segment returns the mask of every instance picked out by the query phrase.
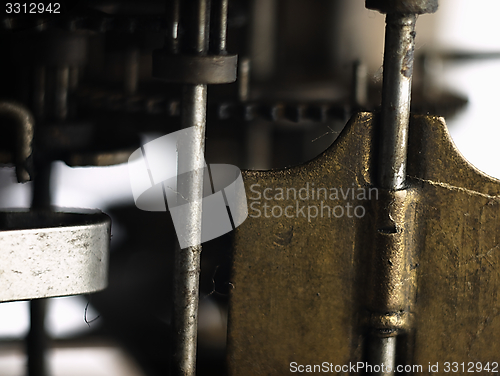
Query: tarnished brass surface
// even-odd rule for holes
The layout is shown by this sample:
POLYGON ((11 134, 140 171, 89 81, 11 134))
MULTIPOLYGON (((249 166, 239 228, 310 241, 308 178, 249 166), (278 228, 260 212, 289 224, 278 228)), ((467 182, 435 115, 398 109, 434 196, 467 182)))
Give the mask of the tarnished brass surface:
POLYGON ((370 113, 361 113, 352 119, 334 144, 315 160, 294 168, 270 171, 246 171, 244 177, 249 207, 249 218, 236 230, 232 282, 233 286, 229 318, 228 355, 231 375, 278 375, 290 373, 290 363, 317 364, 328 362, 341 365, 365 360, 364 340, 372 326, 406 328, 411 324, 410 336, 398 337, 398 341, 411 340, 404 363, 423 365, 423 374, 431 374, 426 365, 440 362, 439 372, 432 374, 444 374, 443 362, 491 362, 500 360, 500 302, 498 296, 499 284, 500 227, 498 219, 500 182, 480 173, 463 158, 453 145, 442 118, 418 116, 413 118, 410 133, 408 176, 410 186, 404 195, 414 197, 408 201, 402 200, 402 207, 410 203, 411 210, 404 210, 402 226, 414 226, 408 240, 415 248, 403 261, 404 268, 394 273, 386 266, 381 272, 410 282, 403 293, 394 285, 394 296, 374 296, 395 281, 378 276, 382 287, 373 289, 370 282, 387 255, 373 255, 378 228, 375 211, 380 212, 380 204, 357 195, 361 188, 367 193, 373 189, 375 120, 370 113), (278 188, 305 188, 316 188, 355 188, 356 195, 336 200, 315 197, 307 199, 280 196, 278 188), (354 216, 308 218, 308 207, 321 207, 321 201, 330 207, 351 205, 366 210, 362 219, 354 216), (376 310, 385 306, 411 311, 384 315, 376 310), (266 188, 269 199, 257 198, 266 188), (305 216, 296 213, 301 206, 305 206, 305 216), (263 203, 269 205, 266 219, 263 203), (255 208, 260 208, 262 216, 258 217, 255 208))
POLYGON ((419 186, 423 203, 420 215, 423 225, 420 236, 424 243, 419 255, 418 284, 416 307, 414 364, 424 364, 440 362, 500 362, 500 301, 499 297, 500 277, 500 236, 499 205, 500 185, 498 180, 492 179, 471 166, 462 156, 451 141, 443 120, 439 118, 417 117, 412 125, 410 137, 412 141, 409 153, 409 174, 415 186, 419 186))
MULTIPOLYGON (((305 364, 333 359, 341 364, 352 359, 361 359, 362 331, 359 324, 364 313, 361 296, 366 286, 366 262, 371 245, 367 232, 355 231, 359 228, 367 229, 371 223, 369 211, 362 219, 348 217, 313 219, 309 222, 307 217, 253 218, 257 194, 251 191, 252 184, 260 184, 259 192, 267 188, 294 188, 298 190, 314 183, 315 187, 338 188, 371 187, 371 180, 369 163, 373 129, 370 114, 361 114, 348 124, 333 147, 308 164, 295 168, 267 172, 247 171, 244 176, 249 206, 249 217, 236 231, 232 283, 234 287, 232 292, 228 341, 228 351, 231 375, 247 375, 288 374, 290 361, 305 364)), ((320 205, 318 200, 261 200, 261 203, 284 208, 289 206, 320 205)), ((325 205, 347 204, 344 200, 334 201, 328 200, 325 205)), ((370 201, 365 201, 366 211, 370 209, 370 201)))

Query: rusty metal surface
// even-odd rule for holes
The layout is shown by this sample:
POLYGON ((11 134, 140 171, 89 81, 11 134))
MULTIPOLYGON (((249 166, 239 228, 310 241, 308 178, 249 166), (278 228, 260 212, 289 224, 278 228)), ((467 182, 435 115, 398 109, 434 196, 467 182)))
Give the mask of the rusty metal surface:
POLYGON ((410 130, 407 196, 412 196, 395 207, 405 208, 399 218, 404 226, 414 228, 405 241, 413 243, 414 251, 403 262, 404 268, 393 273, 398 278, 410 278, 404 293, 395 288, 394 296, 376 296, 377 291, 386 291, 392 280, 385 281, 374 267, 386 256, 373 254, 377 233, 376 212, 384 201, 380 190, 378 203, 360 196, 330 200, 311 196, 311 188, 346 188, 364 189, 366 195, 373 188, 375 119, 372 114, 362 113, 353 117, 335 143, 315 160, 294 168, 269 171, 245 171, 244 176, 249 207, 249 218, 236 230, 228 336, 228 357, 230 373, 234 375, 278 375, 290 373, 290 363, 317 364, 328 362, 341 365, 365 360, 369 327, 397 327, 408 334, 397 339, 409 342, 403 348, 405 364, 424 365, 423 374, 429 374, 427 362, 497 362, 500 332, 498 289, 499 285, 500 229, 498 218, 500 183, 476 170, 456 150, 441 117, 413 116, 410 130), (321 202, 332 207, 339 205, 365 208, 364 216, 308 218, 308 207, 321 207, 321 202), (280 197, 278 188, 305 188, 308 182, 310 195, 308 200, 280 197), (376 313, 389 304, 391 309, 402 309, 404 314, 384 316, 376 313), (288 216, 273 216, 270 207, 277 214, 289 205, 288 216), (382 288, 371 287, 378 277, 382 288), (305 216, 296 213, 305 205, 305 216), (271 188, 266 193, 270 200, 263 198, 265 188, 271 188), (264 203, 270 205, 265 218, 264 203), (262 210, 260 218, 255 208, 262 210))

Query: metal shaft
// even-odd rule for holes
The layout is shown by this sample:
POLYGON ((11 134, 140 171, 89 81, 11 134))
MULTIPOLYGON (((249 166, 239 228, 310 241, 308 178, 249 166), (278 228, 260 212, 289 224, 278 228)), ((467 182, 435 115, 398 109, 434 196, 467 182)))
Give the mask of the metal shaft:
POLYGON ((416 15, 388 14, 386 18, 386 33, 384 59, 384 69, 381 122, 381 152, 379 156, 379 187, 395 190, 401 189, 405 187, 409 123, 411 94, 411 87, 413 68, 416 15))
MULTIPOLYGON (((174 289, 174 314, 173 319, 174 337, 174 375, 195 375, 197 335, 200 263, 201 245, 183 249, 177 248, 175 256, 174 289)), ((179 144, 178 162, 180 170, 194 172, 190 174, 184 174, 178 178, 177 189, 182 197, 189 197, 192 201, 187 221, 190 232, 191 243, 201 243, 201 227, 202 205, 201 201, 203 186, 204 146, 206 114, 206 101, 207 89, 206 85, 186 85, 183 89, 183 127, 195 127, 195 138, 179 144)))
POLYGON ((213 18, 211 22, 213 25, 213 36, 212 41, 213 47, 213 51, 218 54, 226 54, 227 42, 227 27, 228 5, 228 0, 212 0, 213 18))
MULTIPOLYGON (((183 249, 177 248, 175 254, 174 273, 173 340, 174 350, 172 366, 172 375, 192 376, 196 375, 196 363, 199 287, 201 245, 183 249)), ((201 222, 202 208, 201 200, 203 188, 204 155, 207 97, 207 85, 185 85, 183 89, 181 106, 182 128, 195 127, 195 136, 193 140, 186 140, 178 145, 178 165, 179 171, 192 171, 192 174, 184 174, 178 178, 177 187, 178 192, 184 197, 190 197, 192 203, 187 221, 190 234, 194 244, 201 244, 201 222)), ((208 52, 208 33, 210 9, 208 0, 189 0, 182 3, 180 19, 185 26, 186 34, 180 42, 180 51, 190 54, 203 55, 208 52)))
POLYGON ((124 88, 125 93, 129 95, 134 94, 137 90, 138 83, 139 79, 139 60, 140 54, 138 49, 134 48, 126 51, 125 65, 124 88))
MULTIPOLYGON (((414 54, 416 16, 405 14, 387 14, 386 19, 386 33, 384 57, 384 73, 382 99, 381 130, 380 134, 381 140, 379 159, 379 170, 378 183, 381 188, 393 190, 405 189, 409 125, 411 98, 411 90, 414 54)), ((384 369, 380 368, 380 372, 372 372, 377 376, 393 376, 396 354, 396 331, 392 337, 388 337, 381 333, 375 333, 370 340, 370 361, 371 365, 386 366, 384 369)))
MULTIPOLYGON (((48 336, 45 329, 45 319, 46 315, 47 299, 35 299, 30 301, 30 329, 26 338, 27 364, 27 372, 28 376, 47 376, 47 371, 46 356, 48 345, 48 336)), ((50 181, 51 175, 51 164, 49 162, 42 165, 37 166, 37 173, 33 183, 33 193, 31 209, 50 209, 51 201, 50 181)))
POLYGON ((396 345, 397 337, 379 337, 375 335, 371 338, 370 345, 370 356, 369 363, 373 366, 379 366, 379 372, 372 372, 372 375, 381 376, 390 376, 394 375, 394 370, 396 366, 396 345))
POLYGON ((366 108, 368 103, 368 73, 367 68, 365 64, 358 60, 354 62, 353 67, 353 85, 352 101, 353 105, 357 108, 366 108))
POLYGON ((27 364, 27 368, 28 376, 46 376, 47 374, 46 356, 48 341, 47 334, 44 326, 45 322, 47 299, 36 299, 31 301, 30 302, 30 329, 26 338, 27 364))
POLYGON ((55 115, 56 119, 62 121, 66 119, 68 114, 68 103, 69 79, 69 73, 70 71, 69 66, 56 67, 56 76, 55 99, 55 115))

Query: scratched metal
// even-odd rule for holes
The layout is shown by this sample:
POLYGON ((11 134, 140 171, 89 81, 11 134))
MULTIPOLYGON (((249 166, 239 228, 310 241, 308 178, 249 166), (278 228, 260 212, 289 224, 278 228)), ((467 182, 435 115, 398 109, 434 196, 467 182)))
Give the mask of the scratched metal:
MULTIPOLYGON (((499 219, 500 183, 477 170, 464 159, 453 143, 441 118, 416 117, 412 126, 408 173, 416 186, 420 186, 425 204, 422 208, 421 218, 426 219, 420 236, 424 242, 420 255, 416 309, 414 364, 426 364, 446 361, 457 362, 491 362, 500 362, 500 298, 499 294, 500 278, 500 223, 499 219)), ((439 374, 445 374, 440 367, 439 374)))
MULTIPOLYGON (((336 217, 307 218, 289 209, 287 218, 275 208, 276 217, 257 217, 257 212, 249 206, 249 218, 235 232, 231 299, 228 332, 228 357, 230 373, 234 375, 278 375, 290 373, 290 363, 305 364, 319 364, 329 362, 340 365, 365 360, 365 348, 370 314, 367 307, 372 289, 366 276, 371 273, 374 229, 373 201, 355 198, 323 201, 324 206, 344 205, 361 206, 367 211, 362 218, 336 217)), ((410 188, 418 192, 419 200, 415 210, 415 223, 411 224, 418 246, 415 251, 416 293, 409 294, 412 321, 408 335, 398 337, 400 357, 407 364, 424 364, 423 374, 431 374, 425 366, 439 361, 478 362, 498 361, 500 342, 500 302, 498 298, 500 244, 500 226, 498 220, 500 182, 481 173, 464 160, 453 144, 442 118, 417 116, 412 119, 410 132, 408 174, 410 188)), ((245 171, 244 177, 249 205, 262 209, 264 201, 271 207, 303 206, 321 206, 322 197, 306 200, 276 197, 258 202, 256 191, 278 193, 277 188, 303 188, 308 183, 316 188, 373 188, 375 119, 370 113, 362 113, 353 117, 335 143, 316 159, 301 166, 274 171, 245 171)), ((437 374, 444 374, 441 368, 437 374)))

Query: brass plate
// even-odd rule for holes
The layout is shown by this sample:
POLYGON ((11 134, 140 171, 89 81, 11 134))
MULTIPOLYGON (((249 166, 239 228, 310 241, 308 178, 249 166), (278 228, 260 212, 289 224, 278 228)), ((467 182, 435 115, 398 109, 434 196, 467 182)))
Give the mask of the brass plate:
MULTIPOLYGON (((301 166, 281 170, 244 172, 250 218, 236 230, 228 334, 228 361, 231 375, 278 375, 290 373, 290 362, 313 365, 328 362, 338 366, 366 360, 365 338, 368 333, 369 315, 367 305, 373 292, 367 276, 371 272, 374 232, 374 171, 375 119, 371 113, 360 113, 352 118, 334 144, 319 157, 301 166), (321 201, 324 207, 344 206, 344 215, 338 218, 324 209, 322 217, 308 218, 309 207, 321 209, 321 201), (363 217, 347 216, 347 204, 365 209, 363 217), (286 196, 286 188, 302 189, 303 198, 309 182, 309 199, 294 198, 292 189, 286 196), (327 188, 329 196, 327 200, 319 188, 327 188), (341 196, 335 199, 333 187, 341 196), (268 204, 266 219, 263 204, 268 204), (313 188, 317 190, 314 199, 311 194, 313 188), (281 197, 279 188, 285 192, 281 197)), ((500 182, 481 173, 463 159, 451 140, 443 120, 437 117, 415 116, 411 126, 408 173, 410 186, 419 196, 414 219, 405 224, 416 238, 415 263, 417 291, 415 303, 410 302, 413 329, 408 337, 398 337, 410 342, 399 358, 410 364, 423 365, 423 374, 429 374, 428 363, 440 362, 439 375, 443 370, 443 362, 500 362, 500 303, 498 297, 500 244, 500 227, 498 219, 500 182)))

